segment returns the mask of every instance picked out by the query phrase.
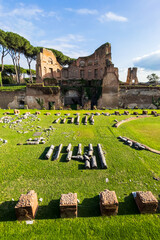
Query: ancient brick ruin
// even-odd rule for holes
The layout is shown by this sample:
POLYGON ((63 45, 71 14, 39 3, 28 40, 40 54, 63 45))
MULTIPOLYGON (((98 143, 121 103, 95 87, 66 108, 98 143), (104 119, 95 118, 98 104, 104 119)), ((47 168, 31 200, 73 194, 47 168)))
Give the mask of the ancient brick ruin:
POLYGON ((136 67, 132 68, 128 68, 127 80, 126 83, 130 85, 136 84, 134 85, 138 84, 137 69, 136 67))
POLYGON ((152 104, 153 98, 157 100, 160 96, 160 87, 156 86, 150 86, 142 84, 138 84, 137 72, 137 68, 128 68, 127 83, 120 83, 118 72, 118 68, 115 68, 111 60, 111 45, 107 43, 99 47, 92 55, 85 57, 80 57, 67 66, 61 66, 57 60, 53 52, 43 48, 37 57, 36 74, 36 84, 28 84, 25 90, 13 91, 9 92, 5 91, 0 91, 0 108, 24 108, 26 104, 27 106, 32 109, 36 108, 41 109, 36 100, 38 98, 43 100, 45 109, 50 109, 54 106, 55 109, 66 108, 71 108, 75 106, 79 109, 92 109, 96 106, 98 108, 151 108, 155 109, 156 107, 152 104))
POLYGON ((112 65, 112 71, 113 73, 114 71, 118 78, 118 68, 114 68, 112 63, 111 62, 111 46, 108 42, 97 49, 95 51, 92 55, 85 57, 80 57, 72 63, 67 67, 62 67, 58 62, 53 52, 49 50, 43 48, 41 52, 38 54, 37 59, 36 71, 37 73, 37 82, 43 82, 44 78, 48 78, 52 79, 54 84, 56 84, 55 83, 54 79, 59 80, 83 79, 88 80, 98 80, 103 79, 106 72, 106 68, 111 65, 112 65))
POLYGON ((98 48, 92 55, 85 57, 80 57, 72 63, 67 67, 62 67, 58 62, 55 56, 51 50, 44 49, 38 54, 37 59, 37 63, 36 67, 37 71, 37 83, 41 83, 47 86, 51 86, 55 85, 61 86, 61 96, 65 88, 65 93, 63 97, 63 104, 66 105, 77 104, 83 106, 90 100, 89 105, 95 105, 113 107, 117 106, 118 102, 118 91, 119 83, 118 68, 115 68, 113 63, 111 61, 111 46, 108 42, 98 48), (90 93, 88 97, 87 93, 86 88, 89 88, 90 93), (97 93, 98 89, 100 93, 97 93))

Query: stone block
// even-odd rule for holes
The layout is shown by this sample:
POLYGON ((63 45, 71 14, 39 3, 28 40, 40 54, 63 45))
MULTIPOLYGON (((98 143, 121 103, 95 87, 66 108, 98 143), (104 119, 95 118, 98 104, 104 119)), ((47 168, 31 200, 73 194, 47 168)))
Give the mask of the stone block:
POLYGON ((142 114, 144 115, 148 115, 148 111, 147 110, 143 110, 142 114))
POLYGON ((102 192, 100 192, 100 207, 101 215, 104 216, 117 215, 118 211, 118 207, 119 205, 116 194, 115 195, 115 191, 110 191, 106 189, 102 192))
POLYGON ((77 193, 69 193, 67 194, 63 194, 61 195, 60 204, 60 214, 61 218, 72 218, 77 217, 77 193))
POLYGON ((52 114, 50 112, 46 112, 46 113, 44 114, 48 116, 52 114))
POLYGON ((153 111, 152 110, 151 115, 155 115, 156 116, 157 115, 157 111, 153 111))
POLYGON ((14 109, 14 114, 20 114, 20 110, 14 109))
POLYGON ((133 115, 138 115, 138 112, 133 112, 133 115))
POLYGON ((120 115, 119 111, 115 111, 115 115, 120 115))
POLYGON ((147 192, 139 191, 135 193, 137 194, 136 195, 135 200, 137 205, 140 212, 141 213, 155 213, 157 211, 158 205, 158 201, 154 196, 151 191, 145 191, 147 192))
POLYGON ((36 111, 35 114, 38 115, 40 114, 40 111, 36 111))
POLYGON ((34 218, 35 218, 36 213, 38 208, 38 202, 37 195, 34 191, 33 189, 26 194, 22 194, 20 197, 18 202, 15 207, 15 211, 17 219, 18 220, 22 221, 23 220, 30 220, 34 218))
POLYGON ((124 115, 129 115, 129 111, 124 111, 124 115))

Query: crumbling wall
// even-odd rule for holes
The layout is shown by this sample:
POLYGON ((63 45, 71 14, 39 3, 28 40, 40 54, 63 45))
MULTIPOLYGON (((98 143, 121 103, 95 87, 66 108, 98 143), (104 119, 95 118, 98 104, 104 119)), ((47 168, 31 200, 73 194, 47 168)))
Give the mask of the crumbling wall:
POLYGON ((37 97, 37 99, 39 98, 44 100, 44 107, 47 109, 49 109, 49 104, 50 102, 53 103, 56 109, 62 106, 63 106, 63 104, 60 97, 60 88, 58 87, 27 87, 26 90, 26 96, 25 100, 28 106, 28 108, 34 109, 40 109, 40 107, 36 100, 37 97))
POLYGON ((41 52, 37 55, 36 72, 36 80, 38 83, 43 82, 43 81, 45 78, 49 78, 54 80, 55 79, 61 79, 61 73, 62 67, 58 62, 53 52, 44 48, 43 48, 41 52))
MULTIPOLYGON (((84 79, 89 80, 96 79, 103 79, 106 67, 108 62, 111 62, 111 46, 108 42, 95 50, 95 51, 92 55, 85 57, 80 57, 67 67, 62 67, 58 62, 55 56, 52 51, 43 48, 41 52, 38 54, 37 59, 36 69, 37 75, 37 82, 43 82, 44 78, 61 80, 76 79, 84 79)), ((48 82, 48 84, 53 85, 50 81, 46 82, 46 86, 48 82)))
POLYGON ((119 95, 119 107, 126 108, 132 108, 136 107, 141 108, 154 108, 153 104, 152 103, 152 98, 154 98, 158 99, 160 96, 160 87, 134 87, 130 86, 130 87, 121 86, 120 88, 119 95))
POLYGON ((118 69, 113 66, 115 65, 112 64, 106 68, 106 70, 105 75, 103 79, 102 90, 102 96, 99 100, 98 103, 98 107, 101 108, 103 107, 108 108, 114 108, 118 107, 118 100, 119 84, 118 69))
POLYGON ((96 79, 103 79, 104 74, 107 63, 111 61, 111 45, 108 43, 105 44, 101 46, 97 49, 95 51, 92 55, 85 57, 80 57, 70 65, 68 69, 66 69, 62 70, 62 79, 84 79, 89 80, 96 79), (68 73, 66 72, 67 70, 68 72, 68 73))
POLYGON ((25 95, 25 91, 21 90, 16 90, 18 91, 0 91, 0 108, 6 109, 10 107, 11 109, 14 108, 19 108, 23 107, 25 103, 24 101, 25 95))
POLYGON ((127 80, 126 83, 130 85, 134 84, 138 84, 137 69, 136 67, 132 68, 128 68, 127 80))

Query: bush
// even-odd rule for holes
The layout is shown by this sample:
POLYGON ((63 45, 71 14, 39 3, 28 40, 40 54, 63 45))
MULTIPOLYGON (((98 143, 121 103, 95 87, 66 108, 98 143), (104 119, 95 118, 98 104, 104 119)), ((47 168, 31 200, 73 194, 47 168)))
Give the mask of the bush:
POLYGON ((3 76, 2 79, 3 84, 14 84, 15 83, 13 79, 11 78, 13 77, 7 76, 3 76))

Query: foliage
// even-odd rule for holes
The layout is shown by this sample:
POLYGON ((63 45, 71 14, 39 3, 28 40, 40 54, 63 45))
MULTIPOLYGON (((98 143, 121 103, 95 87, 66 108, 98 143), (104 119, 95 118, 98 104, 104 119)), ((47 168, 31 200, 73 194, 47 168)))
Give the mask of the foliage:
MULTIPOLYGON (((4 65, 2 74, 2 78, 3 84, 13 84, 15 83, 15 79, 14 78, 15 74, 16 74, 14 65, 4 65)), ((25 69, 21 67, 20 68, 20 72, 21 74, 25 74, 30 75, 30 71, 29 69, 25 69)), ((32 69, 31 70, 32 74, 34 74, 35 76, 36 72, 36 71, 32 69)), ((0 72, 2 68, 2 65, 0 65, 0 72)), ((34 80, 35 80, 34 76, 33 79, 34 80)))
POLYGON ((152 102, 159 110, 160 106, 160 96, 158 99, 154 99, 154 97, 152 97, 152 102))
MULTIPOLYGON (((55 54, 56 57, 58 62, 63 66, 71 64, 75 59, 73 58, 71 58, 65 55, 60 51, 50 48, 45 48, 51 51, 55 54)), ((43 47, 37 47, 40 53, 40 51, 41 51, 43 47)))
POLYGON ((40 98, 36 98, 37 103, 38 103, 41 108, 41 109, 45 109, 44 106, 44 100, 40 98))
POLYGON ((159 76, 154 73, 153 73, 149 75, 148 74, 147 79, 148 79, 150 83, 157 84, 159 79, 159 76))

